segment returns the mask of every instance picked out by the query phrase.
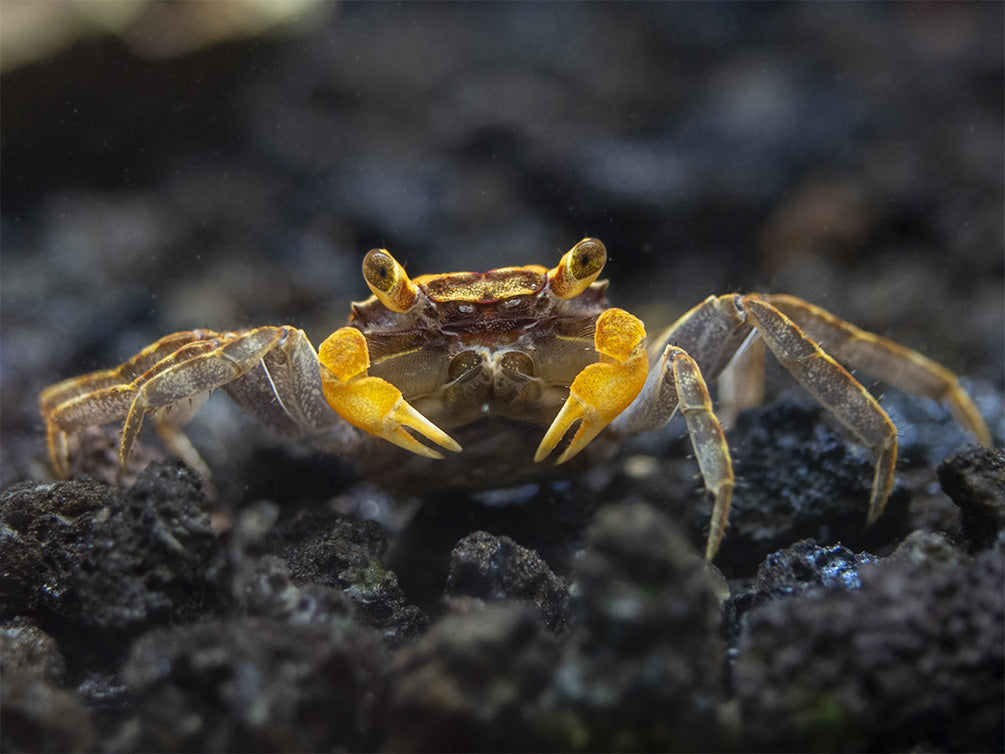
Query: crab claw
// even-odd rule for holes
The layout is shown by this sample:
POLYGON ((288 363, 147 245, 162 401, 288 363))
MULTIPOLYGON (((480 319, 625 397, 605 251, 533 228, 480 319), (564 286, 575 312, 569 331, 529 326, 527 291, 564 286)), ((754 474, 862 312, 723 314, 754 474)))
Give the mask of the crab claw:
POLYGON ((557 460, 558 464, 568 461, 587 445, 636 398, 645 383, 648 370, 648 361, 645 349, 645 332, 641 321, 624 310, 611 308, 603 312, 598 319, 594 335, 596 351, 600 354, 600 362, 588 365, 574 378, 567 400, 544 436, 535 455, 535 462, 548 457, 575 422, 579 425, 570 443, 557 460))
POLYGON ((370 357, 365 339, 359 330, 346 326, 335 332, 322 343, 318 351, 324 395, 330 406, 344 419, 355 426, 417 454, 432 458, 444 458, 442 454, 422 443, 405 429, 410 429, 447 450, 456 452, 462 450, 460 445, 415 409, 404 399, 400 390, 381 378, 366 375, 370 357))

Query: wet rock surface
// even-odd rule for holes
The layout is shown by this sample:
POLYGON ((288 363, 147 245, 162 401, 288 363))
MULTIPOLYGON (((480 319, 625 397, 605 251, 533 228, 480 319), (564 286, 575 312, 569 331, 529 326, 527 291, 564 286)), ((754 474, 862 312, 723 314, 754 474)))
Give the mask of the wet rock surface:
POLYGON ((0 631, 0 725, 3 729, 3 742, 7 750, 42 751, 65 751, 89 748, 96 743, 96 730, 87 706, 80 697, 64 687, 66 679, 65 662, 55 640, 22 617, 4 623, 0 631))
POLYGON ((547 627, 556 632, 561 630, 567 611, 568 587, 563 580, 554 575, 538 553, 518 545, 509 537, 495 537, 485 532, 475 532, 462 540, 453 550, 445 591, 448 597, 464 596, 477 598, 487 601, 497 601, 505 599, 522 600, 534 606, 547 627))
POLYGON ((386 246, 413 274, 555 261, 586 233, 606 241, 611 303, 641 315, 651 336, 707 295, 741 289, 790 292, 933 357, 960 375, 1000 445, 1004 435, 1002 5, 330 4, 282 37, 237 38, 173 57, 154 41, 197 33, 197 17, 170 24, 173 9, 212 4, 147 4, 153 14, 119 36, 87 37, 24 68, 4 70, 0 280, 0 747, 3 751, 442 750, 1002 750, 1002 451, 975 448, 943 405, 883 386, 883 374, 857 374, 898 424, 901 454, 894 493, 876 526, 865 527, 872 459, 769 362, 765 406, 742 413, 725 427, 738 475, 731 519, 714 569, 701 563, 709 506, 681 421, 629 441, 599 466, 557 480, 467 494, 459 465, 438 485, 383 492, 344 461, 276 439, 216 395, 203 406, 187 433, 214 473, 211 485, 172 459, 148 430, 124 478, 116 471, 117 424, 84 434, 70 482, 53 480, 35 400, 40 389, 61 378, 117 364, 169 331, 292 323, 318 344, 366 293, 359 266, 366 249, 386 246))
MULTIPOLYGON (((841 542, 850 548, 875 550, 885 542, 893 542, 910 532, 906 489, 894 486, 883 514, 873 527, 867 527, 865 521, 872 480, 872 464, 868 456, 852 445, 824 421, 818 406, 781 402, 762 409, 745 412, 738 417, 730 437, 736 476, 743 481, 734 492, 729 531, 717 562, 728 577, 748 573, 770 553, 807 536, 822 542, 841 542)), ((712 510, 707 505, 696 506, 692 527, 697 533, 705 530, 712 510)))
POLYGON ((956 451, 939 465, 938 472, 941 486, 961 511, 961 523, 962 535, 973 550, 983 549, 1002 541, 1002 533, 1005 528, 1005 450, 998 448, 967 447, 956 451))
POLYGON ((0 516, 4 525, 0 553, 4 568, 2 587, 3 617, 31 616, 49 631, 68 642, 83 641, 85 646, 121 650, 121 643, 152 627, 212 612, 217 601, 206 576, 214 539, 199 476, 179 461, 149 466, 128 491, 85 480, 38 485, 22 484, 6 489, 0 501, 0 516))
POLYGON ((752 614, 741 642, 734 675, 747 740, 753 748, 764 750, 853 751, 915 747, 943 751, 989 751, 1001 749, 1005 705, 1003 669, 1005 638, 1005 611, 1000 598, 1005 569, 1005 555, 989 550, 977 557, 972 567, 960 566, 929 570, 901 559, 864 568, 861 587, 854 592, 817 589, 790 600, 779 600, 752 614))
POLYGON ((349 621, 339 624, 303 624, 254 618, 238 618, 225 621, 208 620, 189 626, 153 631, 135 643, 122 670, 122 682, 130 689, 132 714, 111 739, 112 748, 120 750, 296 751, 337 748, 357 750, 363 747, 377 677, 384 663, 378 637, 349 621))

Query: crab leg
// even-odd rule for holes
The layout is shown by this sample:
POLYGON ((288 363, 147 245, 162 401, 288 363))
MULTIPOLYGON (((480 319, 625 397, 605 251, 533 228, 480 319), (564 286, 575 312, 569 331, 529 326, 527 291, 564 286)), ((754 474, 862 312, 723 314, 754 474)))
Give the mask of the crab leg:
MULTIPOLYGON (((216 339, 194 343, 184 347, 164 359, 130 385, 125 387, 124 392, 132 391, 133 395, 124 426, 120 449, 120 464, 125 467, 146 414, 159 409, 158 428, 173 451, 181 453, 187 462, 186 455, 198 455, 177 428, 191 415, 194 406, 185 411, 182 401, 195 399, 201 395, 236 379, 256 365, 286 334, 287 327, 261 327, 238 335, 228 334, 216 339), (177 422, 169 419, 170 411, 177 407, 182 409, 177 422)), ((194 465, 205 467, 200 461, 194 465)))
POLYGON ((415 409, 404 398, 400 390, 385 380, 366 374, 370 364, 368 348, 363 334, 355 328, 345 327, 336 331, 321 344, 318 352, 323 393, 330 406, 344 419, 355 426, 419 455, 434 458, 443 458, 442 454, 418 441, 406 428, 411 429, 447 450, 458 452, 461 446, 415 409))
POLYGON ((671 384, 678 397, 680 410, 686 421, 690 438, 706 488, 712 493, 714 501, 705 556, 710 562, 717 551, 723 537, 728 518, 734 480, 730 453, 720 424, 714 412, 706 384, 696 363, 682 348, 668 345, 661 359, 661 370, 670 376, 671 384))
POLYGON ((754 332, 750 333, 732 360, 718 377, 717 385, 718 399, 717 415, 722 423, 727 426, 733 423, 742 410, 762 405, 764 399, 765 361, 765 342, 754 332))
POLYGON ((744 307, 768 347, 785 368, 841 422, 873 451, 875 470, 867 522, 871 524, 881 514, 892 486, 897 452, 897 429, 871 394, 849 373, 805 335, 795 323, 770 304, 754 296, 743 297, 744 307))
POLYGON ((319 434, 330 430, 339 420, 323 397, 317 354, 305 333, 299 329, 288 328, 288 334, 250 370, 236 380, 223 386, 223 390, 242 408, 272 430, 291 437, 300 437, 319 434))
POLYGON ((579 422, 578 428, 570 443, 556 461, 560 464, 568 460, 579 452, 635 399, 645 383, 648 371, 648 359, 644 348, 645 332, 642 323, 634 316, 620 309, 611 308, 603 312, 598 319, 595 330, 595 348, 602 361, 588 365, 576 377, 570 387, 569 396, 543 438, 535 455, 535 461, 541 461, 552 451, 574 423, 579 422))
MULTIPOLYGON (((679 318, 675 324, 661 335, 650 349, 650 357, 654 364, 664 357, 668 346, 679 346, 693 359, 706 384, 716 378, 730 362, 752 331, 752 325, 737 304, 735 296, 711 296, 679 318)), ((672 376, 667 369, 654 366, 638 399, 617 418, 615 425, 618 431, 633 435, 653 430, 666 424, 678 410, 678 395, 672 376)))
POLYGON ((852 367, 874 376, 882 375, 883 381, 916 395, 947 402, 956 421, 965 429, 973 433, 981 445, 987 447, 991 446, 991 438, 985 422, 971 399, 960 386, 955 375, 937 363, 919 353, 887 339, 862 330, 816 306, 790 295, 766 295, 759 298, 783 313, 838 360, 852 367))
POLYGON ((187 344, 218 336, 214 331, 196 330, 175 333, 161 338, 116 368, 98 371, 85 375, 66 379, 43 390, 39 397, 39 408, 46 425, 47 445, 53 467, 62 478, 69 474, 67 442, 67 432, 106 423, 125 416, 131 403, 131 391, 127 388, 134 380, 163 359, 187 344))
MULTIPOLYGON (((790 320, 760 297, 728 295, 710 298, 684 315, 661 339, 666 349, 661 366, 654 368, 639 398, 617 421, 618 430, 637 433, 661 426, 671 418, 678 407, 685 408, 683 397, 678 394, 681 378, 668 368, 667 358, 678 347, 685 349, 696 365, 696 376, 711 380, 719 375, 754 329, 777 358, 812 394, 874 452, 875 470, 868 517, 870 523, 880 515, 892 485, 897 450, 896 429, 874 398, 842 367, 825 353, 790 320)), ((715 458, 717 453, 728 455, 728 448, 714 440, 697 441, 690 421, 689 428, 700 467, 702 457, 715 458)), ((715 554, 720 527, 724 527, 728 507, 716 501, 707 551, 708 558, 715 554)), ((716 492, 702 468, 707 488, 716 492)), ((728 479, 723 471, 718 478, 728 479)))
POLYGON ((47 388, 39 394, 39 408, 44 417, 49 417, 63 404, 75 398, 92 393, 110 386, 128 384, 168 356, 183 346, 193 342, 217 337, 218 333, 207 330, 194 330, 175 333, 164 337, 153 343, 119 366, 112 369, 101 370, 81 376, 66 379, 47 388))

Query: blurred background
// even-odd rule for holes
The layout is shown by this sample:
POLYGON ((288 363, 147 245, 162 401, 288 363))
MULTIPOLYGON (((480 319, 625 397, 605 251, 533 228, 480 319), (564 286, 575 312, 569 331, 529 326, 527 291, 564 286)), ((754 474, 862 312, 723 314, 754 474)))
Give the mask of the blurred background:
MULTIPOLYGON (((162 335, 176 330, 290 323, 305 328, 315 344, 346 321, 350 301, 367 297, 359 266, 367 249, 386 246, 414 274, 535 263, 550 266, 583 235, 597 236, 608 244, 612 302, 642 316, 652 334, 709 294, 751 289, 795 293, 859 325, 912 346, 1001 393, 1005 368, 1003 282, 1003 5, 999 3, 587 3, 132 2, 5 2, 2 12, 2 173, 0 177, 0 410, 3 482, 46 475, 36 392, 58 379, 119 363, 162 335)), ((207 406, 196 443, 213 466, 218 448, 249 442, 234 427, 224 399, 207 406)))

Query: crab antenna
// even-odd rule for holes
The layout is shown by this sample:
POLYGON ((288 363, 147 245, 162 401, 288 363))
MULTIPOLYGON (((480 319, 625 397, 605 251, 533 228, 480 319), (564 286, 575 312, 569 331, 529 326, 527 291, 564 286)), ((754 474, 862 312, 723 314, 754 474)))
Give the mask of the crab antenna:
POLYGON ((600 240, 593 238, 585 238, 565 253, 556 267, 548 271, 548 282, 553 294, 563 300, 571 299, 579 295, 589 287, 597 278, 605 265, 607 255, 605 246, 600 240))
POLYGON ((369 288, 385 307, 399 313, 409 310, 418 296, 418 288, 409 278, 403 267, 384 249, 373 249, 366 254, 362 266, 364 278, 369 288))

